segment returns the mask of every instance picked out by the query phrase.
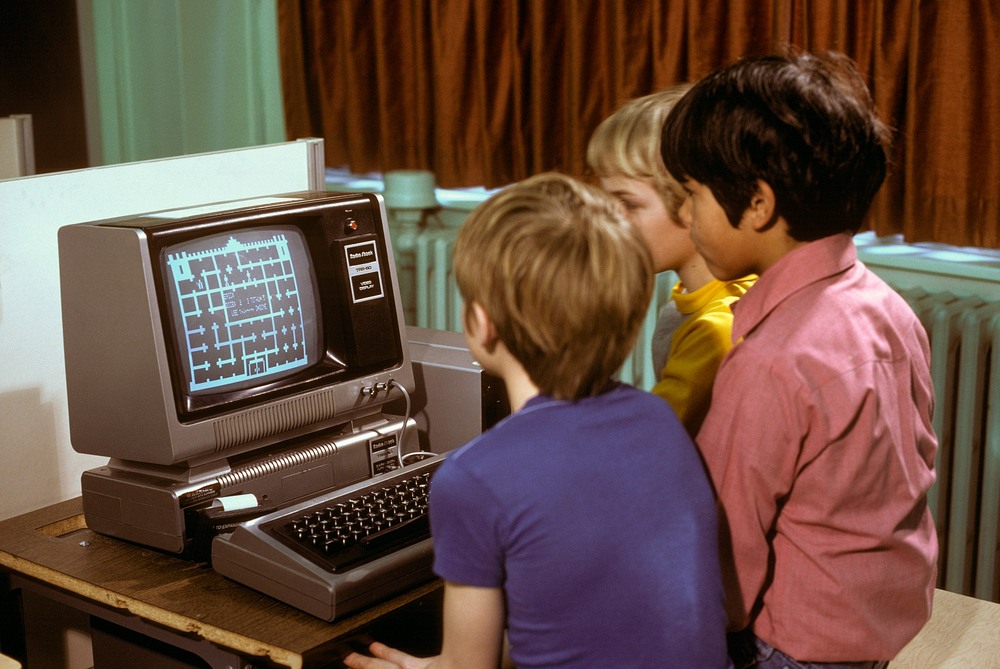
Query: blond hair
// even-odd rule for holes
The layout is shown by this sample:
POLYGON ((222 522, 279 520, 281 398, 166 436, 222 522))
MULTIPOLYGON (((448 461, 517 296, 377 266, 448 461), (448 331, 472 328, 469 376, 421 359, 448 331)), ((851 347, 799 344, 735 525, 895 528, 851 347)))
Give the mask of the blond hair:
POLYGON ((652 295, 653 270, 649 252, 637 229, 623 216, 615 201, 598 189, 562 174, 544 173, 507 187, 476 208, 460 229, 454 247, 455 278, 466 307, 466 328, 471 303, 479 304, 494 324, 498 337, 545 395, 568 400, 595 395, 604 390, 631 350, 652 295))
POLYGON ((619 176, 649 180, 659 194, 672 218, 677 219, 678 211, 685 197, 683 189, 665 168, 661 154, 661 136, 664 122, 673 106, 690 88, 690 84, 680 84, 659 92, 630 100, 601 122, 595 130, 588 144, 586 157, 589 168, 600 178, 619 176))

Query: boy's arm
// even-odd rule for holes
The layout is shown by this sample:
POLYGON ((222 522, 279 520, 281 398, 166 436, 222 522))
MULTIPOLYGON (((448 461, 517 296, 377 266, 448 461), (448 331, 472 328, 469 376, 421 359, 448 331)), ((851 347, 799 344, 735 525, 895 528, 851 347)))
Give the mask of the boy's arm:
POLYGON ((354 653, 343 660, 350 669, 478 669, 496 669, 501 657, 505 612, 502 589, 498 588, 487 588, 463 585, 446 581, 445 586, 443 620, 443 646, 441 655, 434 658, 417 658, 378 643, 372 644, 370 650, 375 657, 367 657, 354 653))
POLYGON ((502 589, 463 585, 448 581, 445 585, 443 643, 442 653, 434 667, 451 668, 473 668, 495 669, 500 661, 503 643, 505 619, 505 605, 502 589))

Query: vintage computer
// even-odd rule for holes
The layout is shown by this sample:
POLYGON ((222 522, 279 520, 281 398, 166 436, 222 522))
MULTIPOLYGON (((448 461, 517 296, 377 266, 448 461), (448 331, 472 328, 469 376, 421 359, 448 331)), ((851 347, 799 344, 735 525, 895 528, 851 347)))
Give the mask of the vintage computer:
POLYGON ((59 230, 59 257, 70 436, 75 451, 110 457, 108 464, 82 474, 82 495, 86 522, 93 531, 184 556, 211 560, 215 570, 329 621, 430 577, 431 548, 426 518, 426 482, 447 451, 499 419, 506 410, 502 388, 476 367, 458 341, 405 326, 384 206, 380 195, 308 192, 65 226, 59 230), (469 383, 479 393, 478 422, 458 434, 428 439, 412 417, 434 407, 435 383, 442 389, 469 383), (415 366, 431 385, 416 388, 411 348, 422 358, 415 366))

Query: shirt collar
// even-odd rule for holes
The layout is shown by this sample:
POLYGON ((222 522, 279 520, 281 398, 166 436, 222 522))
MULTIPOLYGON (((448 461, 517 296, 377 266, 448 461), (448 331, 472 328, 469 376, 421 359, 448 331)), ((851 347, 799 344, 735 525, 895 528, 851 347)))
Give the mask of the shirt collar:
POLYGON ((761 274, 754 286, 741 298, 731 306, 734 314, 732 336, 734 343, 745 337, 779 305, 794 294, 807 286, 845 271, 858 262, 852 235, 848 233, 840 233, 804 244, 789 252, 761 274))
POLYGON ((672 294, 677 309, 681 314, 688 315, 696 312, 719 296, 724 296, 726 293, 727 283, 716 279, 710 281, 702 287, 690 292, 686 292, 682 282, 678 281, 675 285, 672 294))

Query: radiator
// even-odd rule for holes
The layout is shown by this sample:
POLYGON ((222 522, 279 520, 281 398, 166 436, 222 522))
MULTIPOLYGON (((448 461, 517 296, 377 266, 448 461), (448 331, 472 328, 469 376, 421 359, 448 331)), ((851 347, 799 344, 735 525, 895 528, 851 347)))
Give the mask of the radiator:
POLYGON ((940 441, 936 465, 938 478, 930 493, 929 502, 935 518, 940 542, 939 587, 955 592, 1000 602, 1000 536, 1000 370, 1000 301, 992 301, 973 296, 956 296, 947 292, 928 292, 916 287, 900 291, 923 323, 930 338, 932 353, 931 368, 936 398, 933 425, 940 441))
POLYGON ((414 284, 416 292, 414 304, 416 326, 441 330, 462 331, 461 312, 461 300, 453 275, 451 259, 455 233, 451 230, 436 230, 426 232, 418 237, 414 246, 414 284))

